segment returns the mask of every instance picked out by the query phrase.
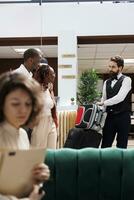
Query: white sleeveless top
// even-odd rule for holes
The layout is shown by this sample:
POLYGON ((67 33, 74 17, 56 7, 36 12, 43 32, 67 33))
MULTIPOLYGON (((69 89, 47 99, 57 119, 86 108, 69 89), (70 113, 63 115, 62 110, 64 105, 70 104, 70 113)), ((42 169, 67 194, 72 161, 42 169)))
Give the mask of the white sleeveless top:
POLYGON ((44 92, 44 112, 45 116, 51 116, 51 110, 54 106, 54 102, 52 98, 51 97, 51 93, 50 95, 49 89, 46 89, 44 92))

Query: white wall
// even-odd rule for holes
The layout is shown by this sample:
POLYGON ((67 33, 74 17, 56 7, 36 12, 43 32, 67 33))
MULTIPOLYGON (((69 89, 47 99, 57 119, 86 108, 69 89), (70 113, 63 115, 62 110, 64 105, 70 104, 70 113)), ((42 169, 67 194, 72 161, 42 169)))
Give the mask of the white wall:
POLYGON ((114 4, 110 2, 101 4, 99 3, 58 3, 54 4, 54 3, 47 4, 43 3, 41 7, 39 4, 26 4, 0 5, 0 37, 27 37, 54 36, 58 36, 58 64, 71 64, 73 68, 69 69, 58 69, 59 81, 58 86, 61 103, 65 105, 70 104, 70 98, 74 96, 76 100, 76 93, 77 79, 70 80, 62 79, 62 75, 67 75, 65 74, 73 75, 77 74, 77 36, 81 36, 110 35, 129 35, 134 34, 134 27, 133 23, 134 15, 134 3, 124 3, 114 4), (67 53, 74 53, 76 56, 72 59, 63 59, 62 55, 67 53), (69 37, 68 33, 72 33, 72 37, 69 37), (68 37, 69 39, 70 42, 68 42, 68 37))
POLYGON ((0 37, 22 37, 41 36, 39 35, 46 36, 58 36, 61 31, 70 30, 74 30, 76 33, 76 35, 86 35, 90 36, 97 35, 121 35, 134 34, 134 27, 133 23, 134 15, 134 3, 122 3, 114 4, 109 2, 109 3, 74 3, 58 3, 54 4, 54 3, 47 4, 43 3, 41 7, 39 4, 16 4, 4 5, 0 4, 0 37))
POLYGON ((40 12, 41 8, 35 4, 30 6, 30 4, 24 4, 16 5, 12 4, 8 5, 1 5, 0 3, 0 37, 29 37, 40 36, 41 32, 41 21, 40 12))
POLYGON ((77 41, 77 37, 76 37, 74 32, 70 31, 64 31, 66 32, 61 32, 61 35, 59 35, 58 40, 58 66, 63 65, 69 64, 72 67, 68 68, 64 68, 64 67, 58 69, 58 96, 60 96, 60 103, 62 106, 65 105, 69 105, 71 104, 71 100, 69 100, 73 97, 75 100, 76 103, 76 99, 77 81, 77 41), (62 55, 66 55, 68 54, 72 54, 75 56, 73 57, 69 57, 67 58, 62 55), (68 76, 74 76, 74 78, 65 78, 66 74, 68 76))

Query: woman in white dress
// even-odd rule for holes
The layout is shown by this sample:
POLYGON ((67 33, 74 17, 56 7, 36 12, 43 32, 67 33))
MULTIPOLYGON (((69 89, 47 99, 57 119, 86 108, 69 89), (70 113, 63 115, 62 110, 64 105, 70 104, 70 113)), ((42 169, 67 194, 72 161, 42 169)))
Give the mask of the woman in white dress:
POLYGON ((42 115, 41 119, 39 123, 36 127, 35 126, 32 133, 31 144, 32 146, 41 147, 45 147, 53 149, 56 149, 57 137, 57 122, 56 111, 56 107, 53 90, 53 85, 55 77, 55 74, 53 68, 48 65, 45 64, 45 65, 42 64, 36 72, 35 76, 34 76, 36 80, 40 83, 44 97, 44 111, 42 115))

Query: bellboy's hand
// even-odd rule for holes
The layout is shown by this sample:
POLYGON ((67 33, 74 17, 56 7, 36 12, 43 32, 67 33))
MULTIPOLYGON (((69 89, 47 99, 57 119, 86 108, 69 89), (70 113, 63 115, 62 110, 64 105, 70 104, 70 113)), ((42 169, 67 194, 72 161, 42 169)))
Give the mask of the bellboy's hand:
POLYGON ((97 102, 96 104, 100 106, 103 106, 104 104, 104 102, 97 102))

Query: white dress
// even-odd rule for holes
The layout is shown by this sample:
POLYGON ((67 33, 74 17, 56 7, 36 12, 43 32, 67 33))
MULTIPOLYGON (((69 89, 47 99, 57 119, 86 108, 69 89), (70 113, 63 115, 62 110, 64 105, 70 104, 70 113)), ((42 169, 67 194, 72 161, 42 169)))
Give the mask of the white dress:
POLYGON ((36 127, 34 127, 32 134, 31 141, 31 145, 35 147, 43 147, 47 148, 56 149, 57 137, 57 133, 56 126, 52 117, 51 110, 54 106, 54 102, 51 97, 49 90, 47 88, 44 93, 44 112, 39 123, 36 127))

